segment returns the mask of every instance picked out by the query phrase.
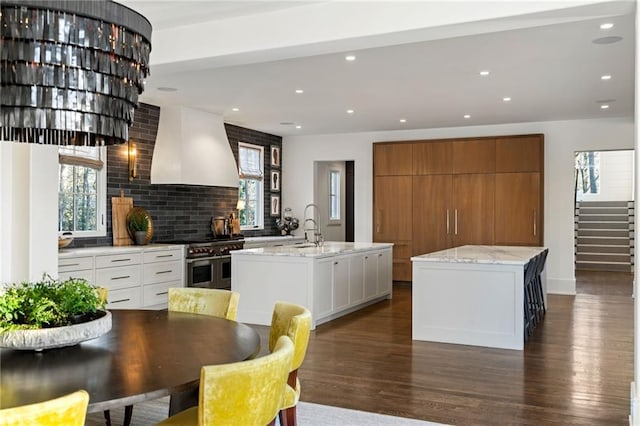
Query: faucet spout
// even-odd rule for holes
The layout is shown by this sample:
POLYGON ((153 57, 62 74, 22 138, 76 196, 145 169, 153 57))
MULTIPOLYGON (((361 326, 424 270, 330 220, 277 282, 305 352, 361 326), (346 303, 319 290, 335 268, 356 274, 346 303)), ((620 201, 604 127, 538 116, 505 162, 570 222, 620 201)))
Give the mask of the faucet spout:
POLYGON ((306 206, 304 212, 304 217, 303 228, 306 242, 315 244, 316 246, 320 246, 324 240, 320 231, 319 222, 319 207, 315 204, 311 203, 306 206), (310 208, 315 209, 312 213, 318 220, 307 216, 307 210, 310 208), (311 231, 313 234, 313 242, 309 237, 307 231, 311 231), (308 227, 307 223, 311 223, 311 227, 308 227), (317 216, 315 215, 317 212, 317 216))

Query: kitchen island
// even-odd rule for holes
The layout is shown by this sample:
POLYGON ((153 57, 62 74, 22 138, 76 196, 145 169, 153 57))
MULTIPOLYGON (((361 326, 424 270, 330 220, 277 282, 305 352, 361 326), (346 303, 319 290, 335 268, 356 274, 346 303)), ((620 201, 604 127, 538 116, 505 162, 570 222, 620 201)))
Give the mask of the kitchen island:
POLYGON ((318 325, 382 300, 391 298, 392 284, 392 244, 387 243, 339 242, 327 242, 318 247, 312 244, 257 248, 232 251, 232 289, 241 295, 236 319, 240 322, 270 326, 274 306, 277 300, 299 304, 308 308, 312 314, 312 329, 318 325))
POLYGON ((412 314, 412 335, 414 340, 420 340, 522 350, 524 346, 525 265, 547 249, 540 247, 507 246, 462 246, 411 258, 413 271, 412 314))

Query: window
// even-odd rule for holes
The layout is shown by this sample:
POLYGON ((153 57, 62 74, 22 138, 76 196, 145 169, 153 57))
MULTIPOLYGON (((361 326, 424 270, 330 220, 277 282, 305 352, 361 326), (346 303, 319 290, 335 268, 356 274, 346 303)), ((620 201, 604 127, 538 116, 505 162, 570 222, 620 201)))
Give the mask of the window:
POLYGON ((105 226, 106 198, 106 151, 104 147, 65 146, 59 148, 59 158, 58 229, 59 233, 70 232, 77 237, 102 236, 106 235, 105 226))
POLYGON ((239 200, 244 201, 244 209, 240 211, 240 223, 241 229, 263 229, 263 204, 264 194, 263 177, 264 151, 263 147, 243 143, 239 143, 239 174, 240 178, 239 189, 239 200))
POLYGON ((576 152, 575 157, 576 161, 575 165, 576 169, 576 190, 578 197, 584 194, 596 194, 600 192, 600 152, 576 152))
POLYGON ((341 208, 340 203, 340 171, 336 170, 331 170, 329 174, 329 220, 341 220, 340 212, 341 208))

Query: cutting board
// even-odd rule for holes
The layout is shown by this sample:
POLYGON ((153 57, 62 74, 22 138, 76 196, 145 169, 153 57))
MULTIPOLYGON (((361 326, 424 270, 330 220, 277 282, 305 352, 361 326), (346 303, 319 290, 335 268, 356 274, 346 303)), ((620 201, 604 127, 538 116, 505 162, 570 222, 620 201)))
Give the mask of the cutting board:
POLYGON ((126 218, 127 214, 133 207, 133 199, 130 197, 124 197, 122 192, 120 197, 112 197, 112 220, 113 242, 113 246, 125 246, 134 244, 129 236, 127 230, 126 218))

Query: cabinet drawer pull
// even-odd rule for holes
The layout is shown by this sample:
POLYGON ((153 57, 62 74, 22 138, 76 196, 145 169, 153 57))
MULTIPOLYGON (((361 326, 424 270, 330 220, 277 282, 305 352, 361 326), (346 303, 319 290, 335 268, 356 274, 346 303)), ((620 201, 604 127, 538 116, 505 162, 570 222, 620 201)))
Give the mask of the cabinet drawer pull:
POLYGON ((126 302, 132 300, 129 298, 125 298, 127 299, 121 299, 110 302, 112 304, 124 302, 126 302))
POLYGON ((370 257, 368 256, 363 257, 366 259, 367 259, 370 257))
POLYGON ((163 295, 167 295, 168 293, 168 291, 163 291, 165 292, 156 293, 157 296, 163 295))
POLYGON ((173 257, 173 255, 171 254, 166 254, 164 255, 156 255, 156 258, 162 258, 173 257))
POLYGON ((125 276, 112 277, 111 280, 113 280, 126 279, 132 277, 129 275, 125 276))
POLYGON ((380 253, 379 252, 378 257, 382 257, 382 255, 384 254, 380 253))
POLYGON ((78 266, 81 264, 77 263, 74 263, 70 264, 62 264, 58 266, 60 267, 65 267, 78 266))
POLYGON ((112 259, 111 261, 112 263, 117 262, 122 262, 131 261, 131 259, 130 258, 126 258, 124 259, 112 259))
POLYGON ((446 209, 446 234, 449 235, 450 233, 450 217, 449 219, 450 210, 448 209, 446 209))
POLYGON ((340 262, 336 261, 332 264, 337 265, 338 265, 338 263, 340 262))
POLYGON ((533 209, 533 235, 536 236, 537 236, 537 213, 536 209, 533 209))
POLYGON ((172 270, 167 270, 163 271, 159 271, 155 273, 157 274, 161 274, 170 273, 174 271, 172 270))

